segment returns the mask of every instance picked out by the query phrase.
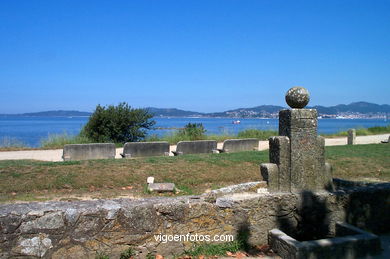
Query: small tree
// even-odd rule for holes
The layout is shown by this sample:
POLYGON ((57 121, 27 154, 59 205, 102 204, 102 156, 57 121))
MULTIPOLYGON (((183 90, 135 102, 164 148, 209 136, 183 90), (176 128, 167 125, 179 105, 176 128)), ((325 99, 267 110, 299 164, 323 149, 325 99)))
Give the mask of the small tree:
POLYGON ((154 116, 144 109, 132 109, 127 103, 123 102, 116 106, 112 105, 105 107, 98 105, 87 123, 82 130, 82 134, 94 141, 99 142, 112 142, 119 143, 140 141, 146 137, 146 131, 150 129, 156 122, 150 119, 154 116))

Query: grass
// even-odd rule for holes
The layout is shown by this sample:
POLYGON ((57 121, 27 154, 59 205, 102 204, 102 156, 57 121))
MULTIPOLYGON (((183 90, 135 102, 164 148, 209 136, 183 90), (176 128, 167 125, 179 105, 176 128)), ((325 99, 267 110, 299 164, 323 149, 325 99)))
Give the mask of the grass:
POLYGON ((92 141, 86 137, 79 135, 70 135, 66 133, 62 133, 64 134, 51 134, 46 138, 41 140, 41 147, 46 149, 49 148, 53 149, 62 148, 66 144, 81 144, 90 143, 94 142, 92 141))
POLYGON ((262 140, 266 140, 273 136, 277 136, 278 135, 278 131, 268 130, 247 129, 238 133, 237 137, 240 138, 256 138, 262 140))
MULTIPOLYGON (((46 138, 41 140, 41 146, 39 149, 62 149, 67 144, 78 144, 93 143, 93 141, 84 136, 78 135, 71 135, 67 133, 61 134, 51 134, 46 138)), ((279 135, 277 131, 269 130, 248 129, 242 131, 237 134, 230 134, 227 132, 220 134, 203 135, 202 140, 215 140, 218 142, 222 142, 227 139, 256 138, 260 140, 266 140, 270 137, 279 135)), ((171 144, 176 144, 180 141, 191 140, 191 136, 180 134, 180 130, 167 134, 161 137, 154 134, 147 137, 144 141, 166 141, 171 144)), ((7 137, 0 138, 0 151, 9 151, 20 150, 37 149, 29 147, 22 142, 15 138, 7 137)), ((356 129, 357 136, 373 135, 378 134, 390 133, 390 125, 382 127, 360 128, 356 129)), ((325 134, 324 137, 335 137, 346 136, 348 135, 347 131, 334 134, 325 134)), ((116 143, 116 147, 122 147, 124 143, 116 143)))
POLYGON ((353 180, 372 181, 390 181, 390 144, 372 144, 370 145, 360 145, 348 146, 326 147, 326 156, 327 162, 330 162, 334 168, 333 175, 335 177, 353 180))
POLYGON ((192 256, 226 256, 227 251, 228 252, 235 253, 244 249, 240 241, 233 241, 231 242, 224 243, 218 244, 204 244, 195 246, 191 249, 187 251, 185 251, 185 255, 192 256))
POLYGON ((131 257, 136 255, 136 254, 133 248, 131 247, 126 250, 127 251, 122 252, 119 259, 128 259, 133 258, 131 257))
MULTIPOLYGON (((156 182, 174 182, 181 191, 178 195, 199 194, 207 190, 245 182, 261 180, 259 169, 259 163, 268 162, 268 151, 247 151, 247 152, 213 154, 185 155, 176 157, 156 157, 133 159, 99 160, 56 162, 47 162, 27 160, 6 160, 0 161, 0 202, 7 202, 21 200, 25 201, 59 199, 109 198, 123 196, 147 197, 155 194, 144 193, 147 176, 154 176, 156 182)), ((334 177, 355 180, 390 181, 390 144, 374 144, 370 145, 337 146, 326 147, 326 160, 331 163, 334 169, 334 177)))
MULTIPOLYGON (((218 142, 222 142, 227 139, 235 139, 252 138, 256 138, 260 140, 267 140, 269 137, 278 135, 278 131, 268 130, 249 129, 242 131, 235 135, 227 133, 219 134, 214 134, 206 135, 208 134, 203 135, 200 139, 205 140, 215 140, 218 142)), ((175 132, 167 134, 161 137, 154 135, 149 136, 145 141, 166 141, 171 144, 176 144, 180 141, 187 141, 191 140, 191 136, 189 135, 182 134, 181 135, 179 131, 175 131, 175 132)))
POLYGON ((27 146, 21 141, 16 138, 8 137, 4 137, 0 138, 0 151, 9 151, 23 149, 27 148, 27 146))
MULTIPOLYGON (((383 134, 390 133, 390 124, 387 126, 379 126, 367 128, 357 128, 356 131, 356 135, 359 136, 365 136, 370 135, 383 134)), ((323 136, 327 137, 331 137, 348 136, 348 131, 343 131, 335 134, 324 134, 323 136)))

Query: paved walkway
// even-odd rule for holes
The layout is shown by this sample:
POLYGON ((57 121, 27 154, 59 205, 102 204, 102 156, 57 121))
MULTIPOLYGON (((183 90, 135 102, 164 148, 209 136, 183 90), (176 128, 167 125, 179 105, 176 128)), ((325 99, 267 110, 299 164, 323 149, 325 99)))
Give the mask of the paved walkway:
MULTIPOLYGON (((62 161, 62 157, 63 149, 55 149, 53 150, 36 150, 14 151, 8 151, 0 152, 0 160, 16 160, 29 159, 47 161, 62 161)), ((388 141, 390 134, 382 134, 380 135, 363 136, 359 136, 355 139, 357 144, 368 144, 381 143, 381 141, 388 141)), ((343 137, 339 138, 331 138, 325 139, 325 146, 347 145, 347 137, 343 137)), ((269 148, 268 141, 259 141, 259 150, 265 150, 269 148)), ((123 148, 116 148, 116 158, 121 158, 120 153, 123 153, 123 148)), ((176 150, 176 146, 172 145, 170 150, 176 150)), ((221 149, 222 147, 222 143, 218 143, 218 148, 221 149)))

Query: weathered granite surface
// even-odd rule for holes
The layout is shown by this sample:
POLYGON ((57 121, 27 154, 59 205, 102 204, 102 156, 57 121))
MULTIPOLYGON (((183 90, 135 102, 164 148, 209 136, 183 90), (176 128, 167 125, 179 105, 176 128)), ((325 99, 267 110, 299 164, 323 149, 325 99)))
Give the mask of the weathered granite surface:
POLYGON ((247 190, 257 185, 253 183, 236 188, 226 189, 213 199, 208 199, 209 195, 171 198, 97 200, 69 202, 47 202, 0 205, 0 258, 95 258, 97 252, 104 252, 116 258, 131 245, 140 253, 138 258, 144 258, 148 252, 166 255, 177 254, 191 247, 194 243, 186 242, 157 242, 153 235, 164 234, 182 234, 193 233, 213 235, 220 234, 232 234, 236 236, 245 231, 249 233, 249 244, 267 244, 267 231, 276 228, 282 229, 286 233, 295 233, 302 236, 313 231, 330 231, 336 221, 345 221, 353 225, 379 233, 390 231, 390 183, 374 184, 352 183, 335 179, 336 192, 270 193, 258 194, 254 192, 234 193, 238 190, 247 190))
POLYGON ((148 186, 148 190, 151 192, 174 192, 175 190, 175 184, 173 183, 149 183, 148 186))
POLYGON ((356 143, 356 130, 354 129, 349 129, 348 132, 347 144, 350 145, 355 145, 356 143))
POLYGON ((214 140, 199 140, 197 141, 179 141, 177 144, 176 151, 172 153, 174 153, 174 155, 193 154, 210 153, 212 153, 217 150, 217 142, 214 140))
POLYGON ((310 97, 308 90, 302 87, 296 86, 298 87, 294 87, 288 90, 285 96, 285 99, 288 105, 292 108, 303 108, 309 103, 310 97))
POLYGON ((64 145, 63 152, 63 157, 64 161, 75 160, 101 159, 115 159, 116 149, 115 144, 111 143, 92 143, 90 144, 70 144, 64 145))
POLYGON ((255 138, 249 138, 245 139, 228 139, 223 142, 223 146, 221 151, 227 153, 232 152, 249 151, 258 150, 259 142, 259 140, 255 138))
POLYGON ((168 156, 170 151, 170 146, 168 142, 164 141, 160 141, 156 142, 129 142, 125 143, 122 156, 126 158, 142 157, 157 156, 168 156))
POLYGON ((314 109, 297 109, 294 107, 303 108, 309 100, 308 92, 303 88, 291 88, 286 95, 286 100, 293 109, 281 110, 279 113, 279 136, 270 138, 269 140, 270 150, 270 164, 265 164, 260 166, 261 174, 264 180, 267 179, 270 191, 299 192, 304 190, 315 191, 332 189, 331 174, 331 167, 325 163, 325 139, 317 135, 317 111, 314 109), (278 167, 273 166, 271 164, 275 164, 278 167))
POLYGON ((329 259, 338 258, 348 259, 363 258, 368 258, 381 252, 381 244, 378 236, 355 227, 349 224, 337 222, 335 226, 335 230, 336 236, 323 237, 322 239, 301 241, 297 240, 281 231, 278 229, 269 230, 269 244, 273 250, 277 252, 282 258, 300 259, 315 258, 329 259))

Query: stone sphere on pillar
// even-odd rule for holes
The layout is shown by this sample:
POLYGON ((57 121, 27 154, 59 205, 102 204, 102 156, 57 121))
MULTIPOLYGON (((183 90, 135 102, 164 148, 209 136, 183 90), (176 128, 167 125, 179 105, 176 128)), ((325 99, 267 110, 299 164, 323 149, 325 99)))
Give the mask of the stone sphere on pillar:
POLYGON ((297 87, 293 87, 288 90, 285 97, 287 103, 291 108, 295 108, 299 109, 303 108, 309 103, 310 97, 309 93, 307 89, 302 87, 296 86, 297 87))

